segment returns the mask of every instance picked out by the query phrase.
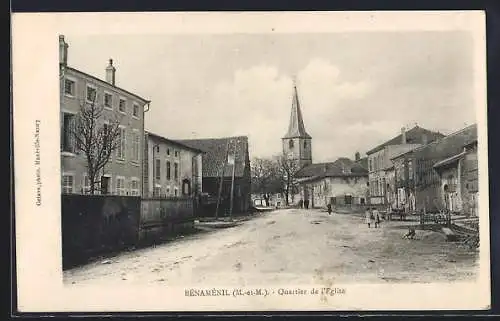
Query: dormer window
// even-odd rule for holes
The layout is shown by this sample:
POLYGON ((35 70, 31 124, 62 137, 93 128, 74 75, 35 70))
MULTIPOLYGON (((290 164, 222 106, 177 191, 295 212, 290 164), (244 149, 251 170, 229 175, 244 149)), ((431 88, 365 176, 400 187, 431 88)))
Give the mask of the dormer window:
POLYGON ((293 140, 290 140, 289 143, 289 147, 290 149, 294 147, 294 143, 293 140))
POLYGON ((304 141, 303 146, 305 150, 307 147, 307 141, 304 141))

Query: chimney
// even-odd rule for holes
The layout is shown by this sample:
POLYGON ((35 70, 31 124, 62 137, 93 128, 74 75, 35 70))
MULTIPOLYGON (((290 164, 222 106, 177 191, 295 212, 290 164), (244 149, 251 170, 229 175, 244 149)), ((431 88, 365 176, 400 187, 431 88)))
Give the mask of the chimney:
POLYGON ((116 69, 113 65, 113 60, 111 59, 109 59, 109 64, 106 68, 106 82, 111 83, 109 84, 115 85, 115 77, 116 69))
POLYGON ((401 130, 401 144, 406 144, 407 142, 406 135, 406 131, 405 127, 402 127, 401 130))
POLYGON ((428 141, 427 135, 425 134, 423 134, 422 137, 422 141, 423 145, 427 145, 428 141))
POLYGON ((68 51, 68 44, 65 42, 64 35, 60 35, 59 38, 59 63, 65 66, 67 65, 68 51))
POLYGON ((360 159, 360 154, 361 153, 357 152, 355 154, 355 161, 359 161, 360 159))

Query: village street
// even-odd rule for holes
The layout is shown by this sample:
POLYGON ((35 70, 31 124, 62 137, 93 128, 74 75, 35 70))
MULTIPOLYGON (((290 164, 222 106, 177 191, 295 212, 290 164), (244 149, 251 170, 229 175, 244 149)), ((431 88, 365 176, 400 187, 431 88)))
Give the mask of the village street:
POLYGON ((309 283, 325 279, 337 282, 375 283, 396 282, 449 282, 474 276, 476 254, 457 244, 446 242, 443 235, 428 231, 417 231, 417 240, 408 240, 400 238, 405 231, 405 222, 384 222, 379 229, 368 229, 361 216, 352 214, 328 214, 318 210, 289 209, 270 212, 245 222, 240 226, 187 236, 178 240, 155 247, 129 252, 64 272, 64 283, 79 285, 125 283, 144 284, 161 282, 167 285, 183 285, 222 284, 226 285, 277 284, 290 284, 309 283))

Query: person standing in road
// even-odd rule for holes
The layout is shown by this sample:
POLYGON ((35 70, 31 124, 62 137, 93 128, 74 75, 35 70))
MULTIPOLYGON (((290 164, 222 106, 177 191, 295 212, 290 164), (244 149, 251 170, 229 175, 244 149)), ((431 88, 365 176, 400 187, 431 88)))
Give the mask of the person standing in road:
POLYGON ((327 206, 327 210, 329 215, 331 215, 332 211, 332 205, 329 203, 327 206))
POLYGON ((380 226, 380 215, 379 211, 375 208, 373 210, 373 216, 375 221, 374 225, 375 223, 375 228, 381 227, 380 226))
POLYGON ((365 222, 368 226, 369 229, 371 226, 371 218, 372 214, 370 210, 370 208, 367 208, 365 212, 365 222))

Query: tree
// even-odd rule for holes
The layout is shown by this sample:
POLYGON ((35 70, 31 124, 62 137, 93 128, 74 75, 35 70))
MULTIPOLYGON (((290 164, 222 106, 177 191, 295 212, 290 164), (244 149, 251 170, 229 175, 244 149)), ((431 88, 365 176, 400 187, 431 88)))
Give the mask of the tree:
POLYGON ((91 103, 81 102, 79 112, 76 117, 72 132, 77 151, 85 156, 90 194, 95 194, 96 187, 100 182, 99 174, 110 161, 112 153, 116 151, 119 146, 124 149, 124 146, 120 146, 122 133, 120 125, 121 120, 117 113, 109 111, 105 111, 104 106, 96 103, 96 95, 94 95, 94 99, 91 103))
POLYGON ((252 189, 254 193, 258 193, 262 195, 266 203, 266 206, 270 206, 269 205, 270 194, 275 193, 280 193, 282 189, 280 173, 277 161, 273 159, 259 158, 254 158, 251 163, 251 167, 252 189))
POLYGON ((282 180, 286 205, 289 205, 289 196, 292 195, 292 196, 298 192, 298 184, 295 177, 300 168, 299 164, 297 160, 290 158, 288 155, 284 154, 278 157, 277 156, 278 167, 280 171, 280 176, 282 180))

